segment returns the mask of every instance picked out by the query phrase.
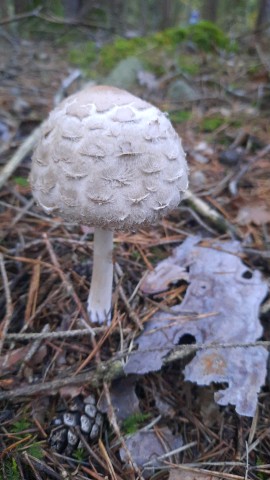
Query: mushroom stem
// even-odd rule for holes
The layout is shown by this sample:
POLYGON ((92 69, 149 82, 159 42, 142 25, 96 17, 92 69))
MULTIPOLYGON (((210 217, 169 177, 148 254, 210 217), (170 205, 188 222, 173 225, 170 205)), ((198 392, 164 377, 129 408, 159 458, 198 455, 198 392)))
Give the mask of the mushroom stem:
POLYGON ((105 230, 98 228, 95 229, 94 238, 93 267, 90 291, 89 293, 87 307, 88 313, 91 321, 101 323, 110 321, 113 275, 113 263, 112 259, 113 243, 113 232, 109 230, 105 230))

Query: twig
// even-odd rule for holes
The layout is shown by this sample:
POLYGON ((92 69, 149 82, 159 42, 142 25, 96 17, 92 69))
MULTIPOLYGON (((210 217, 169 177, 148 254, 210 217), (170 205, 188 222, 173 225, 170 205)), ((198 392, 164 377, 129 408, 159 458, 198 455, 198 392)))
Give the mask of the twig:
POLYGON ((135 465, 130 452, 127 446, 124 438, 121 433, 120 429, 118 425, 117 420, 112 403, 109 388, 107 382, 104 382, 103 385, 104 392, 106 400, 108 407, 108 418, 113 429, 120 443, 126 454, 128 463, 132 469, 132 471, 137 473, 139 479, 143 480, 143 479, 137 466, 135 465))
POLYGON ((117 476, 115 472, 114 467, 111 460, 107 450, 104 445, 101 438, 100 437, 98 442, 100 451, 101 452, 106 463, 107 468, 110 474, 110 476, 111 480, 118 480, 117 476))
POLYGON ((264 148, 255 156, 250 159, 248 163, 244 165, 234 178, 229 184, 229 189, 231 193, 234 197, 237 193, 237 189, 238 185, 239 182, 242 178, 249 170, 253 165, 253 164, 266 155, 270 152, 270 144, 264 148))
POLYGON ((1 276, 2 276, 5 295, 6 301, 6 313, 3 321, 3 325, 1 333, 0 344, 0 354, 1 354, 6 335, 12 318, 13 312, 13 308, 11 295, 8 278, 5 266, 3 254, 0 254, 0 264, 1 276))
MULTIPOLYGON (((33 341, 40 340, 49 340, 71 338, 75 337, 90 336, 94 333, 95 334, 104 333, 107 329, 107 327, 96 327, 89 330, 89 328, 85 329, 79 329, 68 331, 44 332, 44 331, 36 333, 16 333, 6 334, 4 341, 8 342, 9 341, 20 341, 35 340, 33 341)), ((130 333, 130 329, 123 329, 124 333, 130 333)))
POLYGON ((103 24, 97 24, 93 23, 85 22, 81 20, 64 18, 55 16, 50 14, 42 13, 43 7, 41 6, 27 13, 19 14, 4 18, 0 22, 0 26, 21 21, 26 19, 37 18, 48 22, 53 23, 64 25, 77 26, 81 26, 89 28, 99 28, 105 30, 112 30, 103 24))
MULTIPOLYGON (((192 473, 194 474, 194 478, 201 477, 205 475, 207 479, 208 478, 216 477, 220 480, 222 477, 222 480, 243 480, 243 476, 236 475, 224 472, 220 473, 215 471, 203 469, 199 467, 198 463, 198 468, 194 468, 190 467, 185 464, 176 464, 174 470, 177 471, 179 470, 179 473, 181 470, 192 473)), ((159 467, 159 470, 166 469, 167 471, 168 467, 168 466, 164 467, 159 467)), ((145 467, 145 469, 148 469, 153 467, 145 467)), ((170 469, 172 469, 172 465, 170 465, 170 469)))
POLYGON ((144 468, 148 467, 154 464, 155 464, 156 461, 164 460, 169 457, 173 455, 175 455, 188 449, 192 447, 197 445, 197 441, 194 441, 192 442, 181 446, 176 449, 159 456, 147 462, 143 465, 144 468))
MULTIPOLYGON (((2 169, 0 173, 0 190, 11 175, 22 161, 31 151, 33 149, 39 138, 43 123, 41 125, 34 130, 29 137, 26 138, 20 146, 15 153, 7 163, 2 169)), ((57 105, 62 99, 64 95, 66 89, 76 80, 81 76, 80 70, 76 69, 65 79, 62 82, 61 87, 56 94, 54 98, 54 104, 57 105)), ((19 19, 35 17, 40 16, 40 8, 39 8, 28 14, 24 14, 15 16, 19 19)), ((3 20, 0 24, 2 24, 3 20)))
POLYGON ((42 7, 38 7, 38 8, 33 10, 30 12, 19 14, 8 17, 5 18, 0 21, 0 25, 5 25, 23 20, 30 18, 36 17, 41 10, 42 7))
POLYGON ((93 449, 92 449, 82 433, 79 426, 76 426, 74 429, 77 435, 88 453, 91 459, 91 457, 93 457, 97 463, 101 465, 102 468, 106 468, 106 466, 93 449))
POLYGON ((54 105, 57 106, 64 97, 67 90, 70 86, 82 76, 82 72, 78 69, 74 69, 66 78, 62 80, 60 88, 59 88, 54 97, 54 105))
POLYGON ((185 194, 184 198, 190 206, 193 209, 199 214, 205 218, 221 233, 225 233, 230 232, 234 237, 239 238, 240 234, 235 227, 226 220, 222 215, 212 208, 204 201, 200 198, 199 198, 189 190, 185 194))
POLYGON ((30 136, 26 138, 7 163, 2 169, 0 173, 0 190, 4 185, 5 183, 25 157, 28 155, 35 145, 38 140, 41 129, 41 125, 32 132, 30 136))
MULTIPOLYGON (((26 364, 30 362, 30 361, 37 351, 41 343, 42 339, 36 339, 30 348, 23 360, 20 367, 19 373, 22 371, 25 365, 26 364)), ((48 333, 48 332, 50 328, 48 324, 47 324, 43 327, 42 332, 43 333, 48 333)))
MULTIPOLYGON (((138 328, 139 330, 143 331, 143 326, 138 316, 134 310, 133 310, 125 293, 123 288, 120 284, 118 287, 119 294, 124 304, 128 314, 130 318, 135 324, 138 328)), ((115 272, 115 278, 117 282, 119 279, 118 275, 123 276, 123 272, 119 264, 117 262, 115 265, 116 274, 115 272)))
POLYGON ((56 268, 63 283, 68 294, 71 295, 82 316, 81 320, 84 324, 89 330, 92 334, 94 337, 94 333, 93 330, 89 324, 89 319, 85 310, 78 296, 73 287, 73 286, 68 280, 66 276, 62 270, 59 263, 52 246, 48 238, 47 234, 43 234, 43 238, 44 238, 47 249, 51 258, 53 264, 56 268))
POLYGON ((214 235, 216 235, 216 231, 207 225, 192 208, 188 207, 179 207, 180 209, 180 211, 186 211, 190 213, 198 223, 200 225, 210 233, 214 235))
MULTIPOLYGON (((121 358, 127 354, 123 353, 122 355, 105 362, 100 362, 97 366, 95 370, 89 370, 75 376, 71 376, 57 379, 52 381, 29 385, 12 390, 0 392, 0 400, 17 398, 24 396, 30 396, 38 394, 48 393, 53 394, 63 387, 69 385, 85 385, 90 384, 95 388, 101 386, 103 382, 109 383, 119 378, 126 376, 121 358)), ((259 341, 252 343, 239 343, 217 344, 180 345, 174 348, 168 356, 163 359, 163 364, 166 365, 185 356, 197 351, 202 350, 226 348, 226 349, 256 347, 261 346, 266 348, 270 347, 270 341, 259 341)), ((153 349, 150 351, 157 351, 157 349, 153 349)))

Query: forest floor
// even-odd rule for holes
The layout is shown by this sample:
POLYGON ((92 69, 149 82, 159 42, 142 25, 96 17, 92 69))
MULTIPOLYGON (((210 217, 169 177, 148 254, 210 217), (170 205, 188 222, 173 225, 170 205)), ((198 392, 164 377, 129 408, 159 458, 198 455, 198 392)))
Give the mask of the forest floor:
MULTIPOLYGON (((164 427, 182 441, 175 454, 168 455, 152 470, 131 466, 140 455, 138 444, 126 454, 126 435, 131 432, 112 410, 114 404, 109 380, 119 374, 112 373, 112 362, 125 352, 153 315, 182 303, 187 289, 187 282, 170 283, 166 291, 155 295, 148 295, 138 288, 146 272, 171 255, 173 248, 182 244, 189 237, 199 235, 212 246, 216 242, 239 241, 242 249, 240 257, 250 271, 259 270, 269 287, 270 265, 270 160, 269 89, 270 61, 261 49, 253 47, 228 58, 220 59, 217 54, 192 53, 200 65, 200 73, 184 79, 200 92, 198 98, 174 104, 166 96, 166 89, 176 77, 170 76, 154 90, 140 85, 134 87, 132 93, 142 95, 161 109, 169 111, 175 127, 182 139, 190 169, 190 188, 196 197, 217 212, 224 223, 220 224, 187 199, 157 226, 133 232, 115 234, 114 258, 117 265, 113 298, 114 306, 113 323, 108 327, 89 328, 85 304, 88 296, 92 264, 93 231, 46 215, 34 203, 28 181, 31 164, 31 152, 27 151, 25 157, 0 190, 0 260, 1 278, 0 315, 0 479, 59 479, 66 478, 119 479, 144 478, 177 480, 208 479, 270 479, 270 411, 269 374, 258 396, 258 406, 254 417, 240 416, 232 405, 220 406, 213 400, 218 385, 202 386, 186 381, 182 372, 191 355, 168 363, 159 371, 136 376, 130 388, 136 408, 128 413, 136 432, 148 425, 166 444, 164 427), (55 450, 50 443, 52 421, 59 411, 67 411, 75 397, 86 398, 91 392, 99 402, 105 396, 108 406, 99 439, 77 449, 73 456, 55 450), (190 113, 184 117, 178 114, 183 110, 190 113)), ((62 83, 76 68, 66 60, 67 47, 55 48, 51 42, 22 41, 13 43, 10 38, 1 37, 0 132, 0 165, 6 165, 21 145, 47 116, 58 96, 69 94, 80 87, 81 77, 65 90, 62 83)), ((270 341, 270 308, 268 295, 260 307, 260 319, 264 334, 254 340, 270 341)), ((150 441, 145 447, 149 458, 156 452, 150 441)), ((163 452, 173 450, 169 441, 163 452)), ((242 342, 243 338, 235 338, 235 343, 242 342)))

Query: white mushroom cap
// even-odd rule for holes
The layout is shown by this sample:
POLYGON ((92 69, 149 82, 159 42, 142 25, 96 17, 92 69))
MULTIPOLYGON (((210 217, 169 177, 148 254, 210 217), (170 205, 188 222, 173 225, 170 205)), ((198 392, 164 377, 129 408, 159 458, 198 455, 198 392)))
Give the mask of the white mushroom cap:
POLYGON ((33 156, 32 168, 30 179, 35 199, 46 212, 62 216, 65 220, 106 229, 118 229, 127 230, 143 224, 151 224, 155 222, 169 210, 178 205, 188 185, 185 155, 179 138, 166 115, 152 105, 125 91, 109 86, 97 86, 87 88, 69 97, 53 110, 43 127, 40 139, 33 156))

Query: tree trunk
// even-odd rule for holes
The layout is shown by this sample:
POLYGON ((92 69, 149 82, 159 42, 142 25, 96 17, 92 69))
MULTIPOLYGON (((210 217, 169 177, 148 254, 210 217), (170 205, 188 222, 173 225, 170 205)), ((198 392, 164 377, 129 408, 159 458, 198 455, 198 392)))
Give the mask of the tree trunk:
POLYGON ((4 1, 0 4, 0 18, 4 18, 9 16, 9 12, 8 7, 7 0, 6 1, 2 0, 4 1))
POLYGON ((14 13, 16 14, 20 14, 25 13, 33 8, 33 5, 31 0, 14 0, 14 13))
POLYGON ((217 19, 218 9, 219 4, 219 0, 204 0, 203 2, 201 14, 202 19, 216 23, 217 19))
POLYGON ((110 10, 109 14, 110 18, 110 27, 113 32, 118 34, 121 35, 124 33, 125 27, 124 22, 125 24, 124 11, 125 11, 124 7, 125 1, 121 0, 111 0, 110 3, 110 10))
POLYGON ((265 25, 270 23, 270 0, 260 0, 259 3, 259 9, 257 18, 256 23, 256 29, 260 29, 265 25))
POLYGON ((171 26, 174 24, 173 5, 174 2, 171 0, 163 0, 161 3, 161 12, 162 16, 160 26, 161 29, 165 29, 171 26))
POLYGON ((78 16, 81 6, 81 0, 62 0, 63 7, 64 11, 64 17, 67 18, 75 18, 78 16))

